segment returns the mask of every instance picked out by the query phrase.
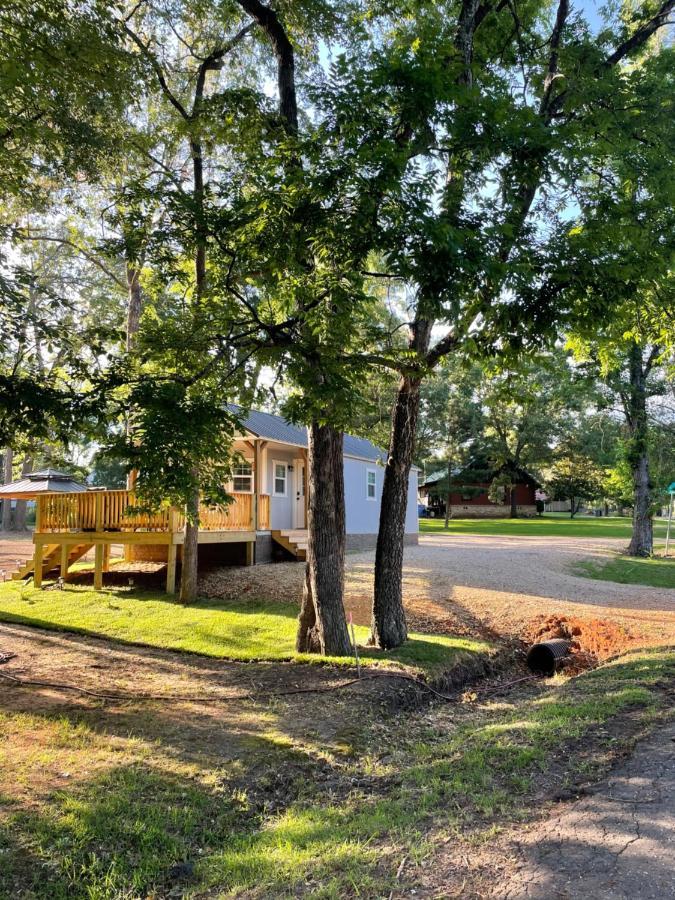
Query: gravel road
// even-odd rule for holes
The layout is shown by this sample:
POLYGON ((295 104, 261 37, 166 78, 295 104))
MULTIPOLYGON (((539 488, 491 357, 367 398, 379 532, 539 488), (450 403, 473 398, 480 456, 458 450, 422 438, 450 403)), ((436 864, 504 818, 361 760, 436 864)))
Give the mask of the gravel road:
MULTIPOLYGON (((519 633, 523 625, 539 615, 552 613, 595 618, 610 618, 625 625, 637 637, 652 642, 675 641, 675 590, 621 584, 584 578, 574 572, 575 564, 584 559, 604 559, 622 548, 626 541, 606 539, 598 540, 555 537, 512 537, 440 534, 420 536, 419 546, 406 548, 404 562, 404 598, 415 629, 427 631, 446 623, 448 629, 459 623, 487 627, 504 634, 519 633)), ((236 570, 217 570, 204 575, 201 588, 210 596, 240 599, 245 596, 298 601, 302 591, 303 565, 296 563, 282 563, 236 570)), ((369 624, 373 582, 374 552, 360 552, 347 555, 346 578, 346 607, 361 624, 369 624)))

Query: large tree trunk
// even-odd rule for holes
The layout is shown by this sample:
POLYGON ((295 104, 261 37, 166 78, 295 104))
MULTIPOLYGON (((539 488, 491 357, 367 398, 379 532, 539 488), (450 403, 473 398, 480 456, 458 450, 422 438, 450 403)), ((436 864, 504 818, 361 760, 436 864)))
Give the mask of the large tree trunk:
POLYGON ((180 603, 191 603, 195 601, 197 596, 198 568, 199 501, 200 495, 197 487, 192 494, 185 508, 186 519, 184 529, 184 540, 182 554, 180 595, 180 603))
POLYGON ((300 652, 319 652, 330 655, 350 656, 351 648, 343 603, 344 581, 345 528, 343 436, 331 426, 313 421, 309 429, 308 470, 309 480, 307 570, 296 644, 300 652))
POLYGON ((371 632, 371 642, 376 646, 387 649, 399 646, 407 639, 407 627, 402 595, 402 572, 406 514, 407 510, 409 477, 413 459, 416 429, 419 409, 421 379, 402 376, 393 412, 390 445, 384 478, 375 564, 375 585, 371 632))
POLYGON ((646 374, 643 367, 643 356, 641 347, 635 343, 631 348, 629 360, 630 392, 628 399, 628 415, 630 434, 629 451, 629 462, 631 467, 633 484, 633 524, 631 541, 627 551, 628 555, 636 557, 649 557, 653 551, 653 530, 651 497, 652 489, 649 472, 646 374))
POLYGON ((296 648, 297 652, 316 653, 321 653, 321 647, 317 629, 316 610, 314 604, 311 583, 309 562, 305 568, 305 575, 301 608, 298 621, 298 629, 296 637, 296 648))
MULTIPOLYGON (((12 481, 13 467, 13 450, 9 447, 5 449, 3 464, 3 483, 7 484, 12 481)), ((12 523, 11 508, 11 500, 7 498, 2 503, 2 531, 10 531, 12 523)))

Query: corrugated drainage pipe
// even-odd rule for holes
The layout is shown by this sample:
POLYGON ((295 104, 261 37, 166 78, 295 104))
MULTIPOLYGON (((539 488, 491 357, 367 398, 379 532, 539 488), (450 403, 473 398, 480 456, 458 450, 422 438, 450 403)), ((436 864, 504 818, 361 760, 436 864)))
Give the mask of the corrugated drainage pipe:
POLYGON ((553 676, 560 667, 563 661, 570 653, 571 642, 564 639, 554 639, 532 645, 528 651, 526 662, 528 667, 533 673, 542 674, 546 676, 553 676))

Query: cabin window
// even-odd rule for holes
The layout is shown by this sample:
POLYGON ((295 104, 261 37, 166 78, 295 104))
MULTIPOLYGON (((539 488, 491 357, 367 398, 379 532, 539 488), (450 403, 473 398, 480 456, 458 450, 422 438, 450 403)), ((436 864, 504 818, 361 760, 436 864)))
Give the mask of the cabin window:
POLYGON ((367 472, 367 500, 376 500, 376 471, 370 468, 367 472))
POLYGON ((253 489, 253 469, 251 463, 245 462, 234 467, 233 474, 233 491, 240 493, 252 493, 253 489))
POLYGON ((286 463, 277 461, 273 461, 273 472, 274 476, 273 481, 273 495, 277 497, 283 497, 287 496, 288 467, 286 463))

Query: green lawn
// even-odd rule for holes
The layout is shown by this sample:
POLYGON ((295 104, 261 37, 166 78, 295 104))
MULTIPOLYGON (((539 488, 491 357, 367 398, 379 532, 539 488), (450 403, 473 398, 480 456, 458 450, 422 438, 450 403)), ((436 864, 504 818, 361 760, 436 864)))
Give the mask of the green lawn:
POLYGON ((607 561, 582 561, 576 567, 577 573, 590 578, 627 584, 637 584, 649 586, 675 589, 675 559, 669 558, 662 558, 640 559, 619 556, 607 561))
MULTIPOLYGON (((296 653, 294 647, 298 609, 294 604, 257 601, 234 602, 203 600, 186 607, 164 593, 116 588, 98 592, 86 587, 67 585, 64 590, 39 591, 21 581, 0 584, 0 620, 105 637, 132 643, 237 660, 288 660, 353 664, 354 658, 319 658, 296 653)), ((360 654, 366 666, 380 663, 395 664, 432 676, 492 650, 488 644, 470 639, 440 635, 413 635, 404 647, 388 652, 361 647, 360 654)), ((356 641, 364 646, 370 633, 367 628, 356 626, 356 641)))
MULTIPOLYGON (((631 519, 627 517, 576 517, 572 519, 562 514, 550 514, 530 519, 451 519, 447 531, 444 527, 444 519, 420 519, 420 533, 465 533, 495 535, 541 536, 554 536, 600 538, 631 538, 631 519)), ((657 519, 654 528, 656 536, 665 537, 666 523, 657 519)))
MULTIPOLYGON (((178 729, 169 710, 152 705, 140 711, 141 720, 123 718, 118 711, 76 708, 45 716, 44 710, 0 713, 0 895, 80 900, 116 900, 123 897, 208 896, 374 898, 413 891, 418 873, 431 871, 437 851, 449 842, 468 857, 505 826, 527 821, 541 801, 562 788, 596 779, 629 748, 635 733, 668 706, 667 684, 675 677, 673 653, 638 653, 569 682, 559 678, 519 690, 487 703, 438 706, 393 717, 378 716, 377 708, 361 712, 350 749, 337 755, 321 740, 280 738, 273 732, 241 758, 230 760, 208 741, 228 728, 226 721, 190 714, 178 729), (53 771, 61 786, 51 791, 44 781, 53 771), (407 861, 401 877, 396 876, 402 859, 407 861)), ((296 700, 259 712, 281 724, 298 710, 296 700)), ((240 729, 250 732, 250 717, 240 729)))

